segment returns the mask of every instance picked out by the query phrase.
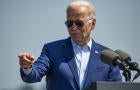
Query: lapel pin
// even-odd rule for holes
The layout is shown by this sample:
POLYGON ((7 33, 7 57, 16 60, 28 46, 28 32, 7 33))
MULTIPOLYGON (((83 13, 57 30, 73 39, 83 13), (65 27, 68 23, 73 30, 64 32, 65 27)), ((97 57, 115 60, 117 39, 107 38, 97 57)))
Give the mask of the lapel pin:
POLYGON ((95 50, 96 55, 98 52, 99 54, 99 52, 95 50))

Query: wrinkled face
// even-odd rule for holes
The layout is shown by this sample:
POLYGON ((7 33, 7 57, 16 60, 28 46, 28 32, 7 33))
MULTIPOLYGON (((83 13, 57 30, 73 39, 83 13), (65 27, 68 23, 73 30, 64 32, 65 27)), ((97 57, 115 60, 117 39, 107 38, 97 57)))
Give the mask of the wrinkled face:
POLYGON ((91 30, 94 28, 92 27, 96 25, 94 24, 93 26, 92 20, 93 19, 89 20, 90 19, 88 13, 88 8, 83 6, 79 7, 77 6, 73 6, 69 8, 67 14, 67 21, 71 21, 70 25, 71 24, 69 28, 68 26, 68 30, 69 34, 74 41, 78 43, 81 42, 85 42, 85 43, 89 41, 90 40, 90 36, 91 30), (79 23, 82 21, 84 23, 79 23))

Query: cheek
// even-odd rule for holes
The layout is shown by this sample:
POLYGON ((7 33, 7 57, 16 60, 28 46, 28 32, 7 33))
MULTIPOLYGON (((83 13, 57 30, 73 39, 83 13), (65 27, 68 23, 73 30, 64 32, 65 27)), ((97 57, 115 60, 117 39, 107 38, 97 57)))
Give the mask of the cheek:
POLYGON ((85 34, 87 33, 87 27, 83 27, 81 30, 82 33, 85 34))
POLYGON ((89 35, 91 31, 90 28, 86 27, 83 29, 82 30, 83 35, 89 35))
POLYGON ((68 32, 69 34, 73 32, 72 31, 71 29, 68 29, 68 32))
POLYGON ((70 34, 70 30, 68 29, 67 30, 70 34))

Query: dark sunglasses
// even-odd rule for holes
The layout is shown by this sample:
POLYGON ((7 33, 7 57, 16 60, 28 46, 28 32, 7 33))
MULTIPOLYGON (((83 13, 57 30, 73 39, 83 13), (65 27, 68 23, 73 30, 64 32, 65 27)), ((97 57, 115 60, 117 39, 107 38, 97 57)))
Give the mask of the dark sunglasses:
POLYGON ((83 28, 84 22, 80 20, 73 21, 71 20, 67 20, 66 22, 65 20, 65 24, 68 28, 72 26, 73 26, 74 22, 76 26, 81 28, 82 26, 83 28))

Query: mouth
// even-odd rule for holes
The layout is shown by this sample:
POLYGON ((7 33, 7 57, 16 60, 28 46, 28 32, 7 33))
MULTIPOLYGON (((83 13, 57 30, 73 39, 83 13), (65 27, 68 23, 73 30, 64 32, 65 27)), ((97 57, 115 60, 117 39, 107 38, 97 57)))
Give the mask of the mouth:
POLYGON ((79 34, 78 33, 75 33, 71 34, 71 36, 79 36, 79 34))

